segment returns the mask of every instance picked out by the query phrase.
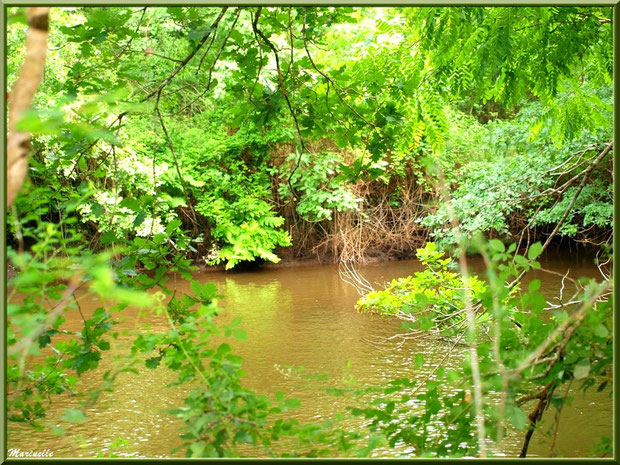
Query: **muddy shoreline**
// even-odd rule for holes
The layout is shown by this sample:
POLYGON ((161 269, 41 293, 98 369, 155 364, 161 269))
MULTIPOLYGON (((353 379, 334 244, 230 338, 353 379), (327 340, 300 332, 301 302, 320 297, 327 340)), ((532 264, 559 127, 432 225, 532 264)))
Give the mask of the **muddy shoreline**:
MULTIPOLYGON (((338 260, 332 254, 309 254, 301 256, 296 256, 287 249, 280 249, 275 252, 281 260, 277 263, 257 260, 253 262, 240 263, 233 270, 225 270, 225 264, 215 265, 208 265, 203 262, 195 262, 194 264, 199 267, 201 271, 206 272, 233 271, 247 271, 263 269, 273 269, 303 266, 330 265, 339 264, 338 260)), ((377 250, 372 250, 361 264, 382 263, 414 259, 415 257, 415 247, 406 253, 393 253, 377 250)))

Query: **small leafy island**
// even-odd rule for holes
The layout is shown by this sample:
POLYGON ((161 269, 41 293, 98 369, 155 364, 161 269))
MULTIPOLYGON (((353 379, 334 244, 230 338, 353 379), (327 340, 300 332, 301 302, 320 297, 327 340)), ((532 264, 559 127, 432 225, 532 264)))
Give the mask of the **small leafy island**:
MULTIPOLYGON (((569 453, 556 446, 565 414, 584 396, 600 406, 597 419, 612 419, 613 326, 611 277, 613 229, 613 52, 611 7, 304 7, 92 6, 6 8, 8 134, 5 238, 7 247, 7 455, 18 458, 31 449, 69 457, 153 456, 145 446, 160 434, 149 419, 172 421, 171 448, 157 451, 159 457, 526 457, 536 443, 536 455, 613 456, 611 430, 570 439, 578 448, 569 453), (324 376, 275 366, 287 380, 305 380, 311 399, 337 398, 343 407, 332 415, 304 416, 295 394, 248 387, 237 339, 253 347, 240 311, 287 321, 278 331, 292 331, 300 345, 309 335, 298 318, 266 314, 265 296, 300 315, 308 301, 282 290, 292 275, 304 287, 336 270, 362 294, 357 303, 344 295, 347 285, 319 289, 323 303, 333 298, 351 321, 374 322, 382 331, 402 325, 383 340, 390 357, 411 357, 404 370, 385 371, 381 383, 359 382, 351 370, 323 385, 324 376), (154 413, 139 413, 147 440, 136 442, 109 426, 115 440, 103 442, 107 427, 97 422, 112 410, 120 422, 138 415, 123 407, 121 395, 146 395, 154 413), (404 258, 411 267, 376 289, 366 274, 404 258), (241 287, 241 281, 277 271, 268 263, 283 263, 269 287, 241 287), (170 391, 151 391, 150 373, 158 373, 170 391), (422 342, 435 351, 434 359, 419 351, 422 342)), ((327 345, 311 348, 325 354, 352 330, 346 323, 327 345)))

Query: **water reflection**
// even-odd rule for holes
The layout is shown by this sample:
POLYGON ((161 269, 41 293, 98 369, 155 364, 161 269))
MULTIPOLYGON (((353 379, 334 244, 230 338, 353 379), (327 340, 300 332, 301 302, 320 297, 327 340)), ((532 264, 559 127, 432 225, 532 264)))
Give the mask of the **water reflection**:
MULTIPOLYGON (((388 338, 398 332, 399 321, 356 313, 354 306, 359 294, 340 279, 336 266, 305 266, 294 268, 270 268, 252 272, 202 272, 195 276, 202 282, 215 282, 223 297, 220 303, 226 310, 219 318, 225 324, 240 316, 248 337, 247 341, 232 341, 233 350, 244 359, 245 383, 247 387, 271 396, 279 390, 302 401, 302 407, 293 413, 301 422, 315 422, 329 419, 352 404, 350 399, 331 395, 325 391, 336 384, 356 382, 360 386, 373 385, 403 377, 424 379, 445 356, 448 346, 438 341, 402 341, 388 338), (416 368, 416 354, 423 354, 426 364, 416 368)), ((141 367, 138 375, 127 373, 119 375, 115 390, 102 396, 94 407, 86 411, 90 421, 74 425, 65 436, 56 437, 49 431, 36 432, 22 425, 9 424, 8 447, 52 449, 55 457, 89 457, 113 454, 130 457, 170 457, 172 449, 180 445, 179 432, 182 425, 167 414, 165 410, 182 404, 184 393, 179 387, 168 387, 176 377, 163 366, 152 371, 141 367)), ((564 408, 555 446, 557 456, 586 456, 597 439, 604 435, 611 437, 612 401, 608 394, 589 391, 587 396, 576 394, 573 404, 564 408)), ((123 364, 131 343, 131 329, 144 327, 151 331, 166 331, 167 325, 163 318, 147 313, 139 316, 128 308, 123 313, 124 320, 119 326, 121 332, 111 351, 116 357, 105 357, 96 373, 87 373, 81 380, 83 388, 92 389, 100 383, 102 374, 123 364)), ((393 278, 408 275, 419 269, 415 260, 367 265, 360 269, 369 282, 381 284, 393 278)), ((570 269, 570 276, 599 276, 592 262, 580 258, 547 256, 543 261, 543 267, 563 273, 570 269)), ((538 271, 530 274, 527 279, 539 278, 543 283, 542 290, 549 296, 556 294, 562 284, 559 276, 538 271)), ((49 414, 50 424, 59 424, 65 408, 76 408, 79 399, 65 396, 58 399, 49 414)), ((550 456, 551 439, 536 432, 530 451, 532 455, 550 456)), ((521 435, 512 435, 505 441, 503 453, 510 457, 518 454, 521 444, 521 435)), ((87 295, 79 295, 83 312, 92 312, 98 304, 87 295)), ((171 281, 179 292, 189 291, 188 282, 175 278, 171 281)), ((67 325, 79 328, 81 321, 77 315, 68 315, 67 325)), ((409 453, 406 448, 378 451, 377 455, 409 453)), ((460 361, 461 353, 455 352, 446 363, 455 364, 460 361)), ((552 426, 550 410, 542 431, 552 426)), ((346 425, 359 425, 360 419, 348 419, 346 425)), ((481 271, 483 265, 474 259, 472 267, 481 271)))

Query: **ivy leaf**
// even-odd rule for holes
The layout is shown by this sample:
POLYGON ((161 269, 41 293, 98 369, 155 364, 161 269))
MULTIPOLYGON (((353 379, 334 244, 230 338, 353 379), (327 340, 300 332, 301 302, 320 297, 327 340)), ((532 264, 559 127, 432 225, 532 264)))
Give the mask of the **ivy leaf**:
POLYGON ((191 457, 202 457, 205 448, 205 444, 201 442, 196 442, 191 444, 190 449, 191 457))
POLYGON ((233 329, 232 332, 234 338, 240 341, 246 341, 247 339, 247 335, 244 329, 233 329))
POLYGON ((102 235, 100 239, 101 244, 104 245, 108 245, 113 242, 117 241, 116 233, 113 231, 108 231, 102 235))
POLYGON ((532 260, 536 258, 541 254, 543 249, 541 244, 539 243, 541 242, 536 242, 530 246, 528 250, 527 255, 530 260, 532 260))
POLYGON ((176 229, 180 226, 181 226, 181 221, 176 219, 169 222, 166 228, 166 233, 169 235, 176 229))
POLYGON ((66 434, 66 430, 64 428, 53 425, 51 428, 51 432, 56 436, 61 436, 65 434, 66 434))
POLYGON ((586 378, 589 375, 591 367, 589 359, 584 358, 578 361, 573 371, 574 378, 578 380, 586 378))
POLYGON ((530 267, 528 260, 524 257, 520 255, 516 255, 513 260, 520 266, 527 271, 529 271, 530 267))
POLYGON ((505 252, 505 247, 503 243, 498 239, 491 239, 489 242, 490 248, 496 252, 502 253, 505 252))
POLYGON ((91 210, 94 217, 98 218, 102 216, 105 212, 105 211, 104 207, 100 204, 96 202, 91 205, 91 210))
POLYGON ((79 409, 66 409, 63 417, 61 418, 65 421, 72 423, 80 423, 85 421, 88 419, 84 413, 79 409))
POLYGON ((239 442, 244 443, 253 444, 255 441, 252 435, 251 435, 246 431, 239 431, 235 436, 235 442, 239 442))
POLYGON ((531 292, 535 292, 539 290, 541 286, 541 280, 539 279, 534 279, 529 283, 528 287, 528 291, 531 292))
POLYGON ((140 226, 144 221, 146 218, 146 214, 145 210, 142 210, 136 217, 134 220, 133 225, 136 227, 140 226))
POLYGON ((507 406, 506 413, 508 418, 516 429, 522 431, 525 427, 527 423, 528 419, 526 414, 519 407, 512 405, 507 406))
POLYGON ((609 332, 605 325, 601 324, 594 328, 594 333, 597 337, 604 338, 608 337, 609 333, 609 332))
POLYGON ((140 203, 138 200, 131 198, 127 197, 122 200, 119 205, 120 207, 124 207, 129 209, 137 213, 140 209, 140 203))
POLYGON ((47 331, 39 336, 38 340, 40 349, 45 347, 45 346, 51 342, 51 336, 52 336, 58 333, 58 331, 52 329, 47 331))

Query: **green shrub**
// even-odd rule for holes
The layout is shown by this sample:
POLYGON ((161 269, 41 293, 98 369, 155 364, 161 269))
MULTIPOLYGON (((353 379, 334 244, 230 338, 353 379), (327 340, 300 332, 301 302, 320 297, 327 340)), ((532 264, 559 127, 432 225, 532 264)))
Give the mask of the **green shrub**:
POLYGON ((468 277, 466 281, 457 273, 449 270, 454 264, 452 258, 443 258, 445 253, 437 249, 436 243, 428 242, 424 248, 417 249, 417 256, 425 269, 410 276, 392 280, 384 290, 370 292, 357 302, 357 309, 362 312, 373 312, 385 315, 394 315, 403 316, 407 319, 414 319, 418 316, 431 314, 435 323, 440 324, 451 322, 450 315, 460 315, 465 306, 465 290, 470 289, 472 299, 478 299, 486 290, 486 284, 474 275, 468 277))

